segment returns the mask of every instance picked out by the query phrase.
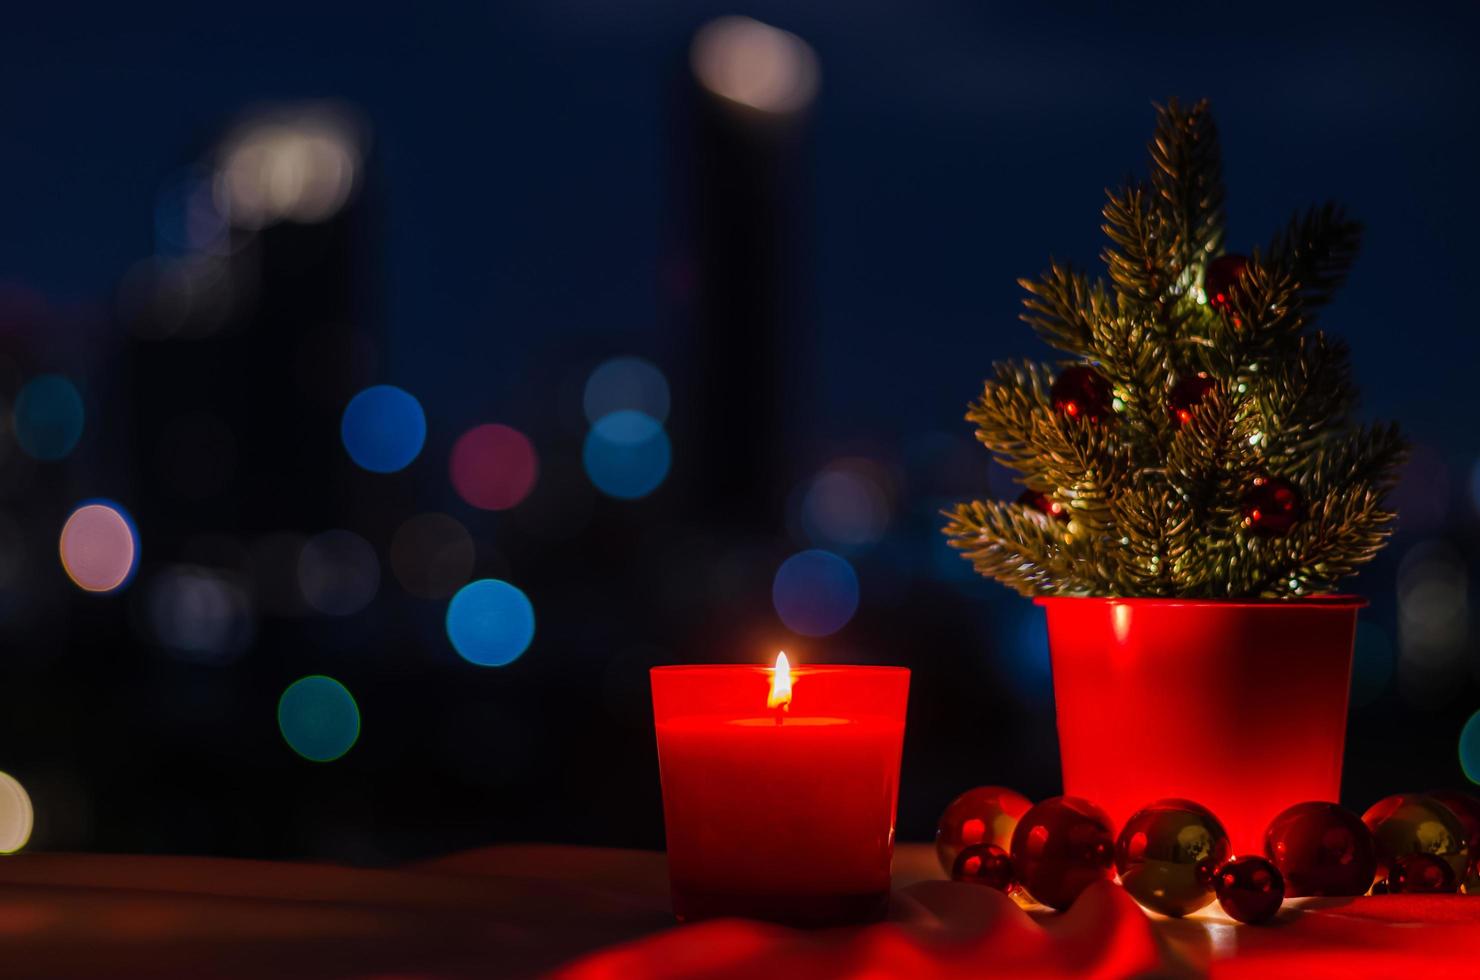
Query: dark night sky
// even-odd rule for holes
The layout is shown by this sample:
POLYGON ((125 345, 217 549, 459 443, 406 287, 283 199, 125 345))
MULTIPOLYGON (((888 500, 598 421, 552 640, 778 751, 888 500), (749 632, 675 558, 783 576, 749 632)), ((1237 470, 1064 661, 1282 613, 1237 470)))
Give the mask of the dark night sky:
MULTIPOLYGON (((816 46, 824 71, 813 149, 813 313, 825 356, 814 425, 829 438, 954 425, 990 358, 1036 351, 1029 333, 1016 324, 1016 276, 1035 273, 1051 254, 1087 265, 1095 261, 1100 190, 1139 166, 1153 98, 1210 96, 1220 117, 1230 195, 1230 247, 1261 242, 1294 207, 1331 196, 1369 223, 1366 252, 1329 323, 1350 339, 1370 412, 1397 417, 1465 469, 1480 444, 1473 427, 1432 391, 1463 389, 1480 350, 1465 292, 1476 264, 1474 162, 1479 154, 1473 61, 1474 7, 1364 15, 1348 6, 1245 5, 1211 23, 1180 5, 1040 11, 1027 4, 760 4, 745 11, 800 33, 816 46)), ((1 182, 5 198, 0 277, 29 283, 57 302, 100 300, 131 263, 149 252, 152 190, 224 118, 252 100, 331 95, 363 106, 375 130, 389 216, 385 289, 393 347, 392 379, 426 390, 431 414, 456 419, 467 412, 465 382, 475 381, 496 403, 538 333, 614 334, 658 354, 669 104, 687 34, 723 4, 543 2, 400 9, 390 18, 347 4, 158 9, 93 5, 84 14, 35 7, 10 13, 0 46, 1 182)))

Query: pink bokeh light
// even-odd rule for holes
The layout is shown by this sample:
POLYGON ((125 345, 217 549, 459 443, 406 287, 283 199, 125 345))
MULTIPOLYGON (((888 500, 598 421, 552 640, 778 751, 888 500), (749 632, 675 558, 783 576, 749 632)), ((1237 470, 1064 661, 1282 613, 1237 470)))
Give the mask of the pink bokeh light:
POLYGON ((526 498, 536 483, 539 466, 536 451, 527 437, 513 428, 499 424, 484 424, 471 429, 458 438, 452 449, 449 468, 451 481, 458 495, 472 506, 487 510, 505 510, 516 506, 526 498))
POLYGON ((134 570, 137 554, 137 540, 131 521, 121 509, 106 503, 90 503, 77 508, 65 523, 60 536, 59 551, 63 567, 70 579, 81 589, 91 592, 110 592, 126 584, 134 570))

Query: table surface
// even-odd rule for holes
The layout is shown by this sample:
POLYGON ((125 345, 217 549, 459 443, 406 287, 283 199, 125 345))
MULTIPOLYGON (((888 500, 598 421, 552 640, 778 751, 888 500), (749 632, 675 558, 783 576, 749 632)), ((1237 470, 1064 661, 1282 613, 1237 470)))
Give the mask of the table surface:
POLYGON ((1143 913, 1118 886, 1095 885, 1065 914, 1025 910, 991 889, 942 881, 929 845, 902 845, 895 856, 895 889, 888 921, 870 926, 809 932, 733 919, 676 927, 669 914, 665 859, 658 853, 555 846, 498 846, 389 870, 193 857, 33 854, 0 859, 0 975, 7 977, 352 977, 361 978, 526 977, 554 971, 577 980, 623 977, 780 977, 1151 976, 1373 976, 1480 976, 1480 897, 1395 896, 1290 901, 1273 926, 1244 927, 1209 909, 1181 921, 1143 913))

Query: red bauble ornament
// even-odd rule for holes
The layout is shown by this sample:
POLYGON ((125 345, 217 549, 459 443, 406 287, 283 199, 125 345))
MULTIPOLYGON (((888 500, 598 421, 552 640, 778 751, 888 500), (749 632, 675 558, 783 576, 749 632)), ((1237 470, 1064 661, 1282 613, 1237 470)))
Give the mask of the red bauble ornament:
POLYGON ((1231 294, 1233 285, 1242 278, 1247 268, 1248 261, 1245 256, 1234 254, 1227 254, 1211 260, 1205 270, 1203 289, 1208 304, 1221 312, 1227 310, 1231 304, 1231 294))
POLYGON ((1016 503, 1033 509, 1049 517, 1062 522, 1068 522, 1070 518, 1068 508, 1063 504, 1044 493, 1027 488, 1017 499, 1016 503))
POLYGON ((1179 917, 1198 910, 1214 900, 1213 873, 1230 855, 1229 837, 1218 819, 1206 807, 1184 799, 1164 799, 1148 805, 1131 816, 1115 841, 1115 862, 1123 887, 1143 906, 1166 915, 1179 917))
POLYGON ((975 844, 963 848, 957 857, 951 871, 953 881, 985 885, 1008 894, 1014 887, 1015 877, 1014 870, 1010 856, 1004 849, 994 844, 975 844))
POLYGON ((1267 859, 1256 856, 1246 856, 1231 859, 1218 868, 1213 877, 1213 887, 1220 905, 1229 916, 1239 921, 1251 924, 1263 923, 1273 918, 1280 909, 1285 893, 1285 882, 1278 868, 1267 859))
POLYGON ((1243 527, 1250 532, 1266 536, 1278 536, 1286 533, 1303 517, 1303 505, 1298 490, 1288 481, 1278 477, 1257 477, 1250 488, 1243 496, 1241 506, 1243 527))
POLYGON ((1458 889, 1458 883, 1454 870, 1448 862, 1436 855, 1424 853, 1414 853, 1398 857, 1386 881, 1387 891, 1391 893, 1453 893, 1458 889))
POLYGON ((1082 798, 1059 796, 1042 801, 1027 811, 1019 821, 1011 840, 1011 858, 1020 884, 1037 902, 1059 910, 1066 910, 1084 889, 1097 882, 1113 878, 1114 835, 1109 817, 1100 807, 1082 798))
POLYGON ((998 786, 985 786, 972 789, 959 796, 947 806, 938 823, 936 842, 937 855, 943 870, 952 875, 957 857, 964 847, 983 844, 995 845, 1005 851, 1009 848, 1014 830, 1019 820, 1032 806, 1031 801, 1013 790, 998 786))
POLYGON ((1306 802, 1289 807, 1272 820, 1265 833, 1266 854, 1283 875, 1289 896, 1353 896, 1365 894, 1371 886, 1377 870, 1376 848, 1370 832, 1361 818, 1331 802, 1306 802))
POLYGON ((1464 879, 1468 873, 1470 861, 1465 829, 1451 809, 1432 797, 1416 794, 1394 794, 1377 802, 1363 814, 1362 820, 1371 832, 1376 845, 1379 873, 1388 875, 1391 885, 1398 859, 1409 854, 1431 854, 1448 863, 1456 881, 1464 879))
POLYGON ((1112 410, 1112 390, 1107 380, 1093 369, 1087 366, 1076 366, 1065 369, 1054 382, 1050 390, 1051 402, 1055 409, 1072 418, 1082 418, 1092 422, 1098 422, 1108 417, 1112 410))
POLYGON ((1193 410, 1206 394, 1217 385, 1216 380, 1208 377, 1204 372, 1178 379, 1171 389, 1168 396, 1168 407, 1179 425, 1184 425, 1191 420, 1193 410))

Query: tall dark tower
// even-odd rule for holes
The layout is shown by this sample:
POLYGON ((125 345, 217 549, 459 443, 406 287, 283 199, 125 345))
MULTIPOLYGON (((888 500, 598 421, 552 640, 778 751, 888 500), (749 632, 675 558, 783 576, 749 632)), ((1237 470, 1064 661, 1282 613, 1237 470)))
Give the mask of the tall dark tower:
POLYGON ((355 389, 368 382, 375 352, 383 347, 380 322, 371 291, 374 279, 370 209, 364 203, 369 148, 364 128, 343 110, 312 104, 257 112, 233 126, 177 193, 177 240, 124 290, 124 304, 138 337, 130 356, 141 521, 155 556, 178 555, 189 538, 214 528, 255 535, 281 530, 312 531, 344 521, 352 467, 338 441, 339 416, 355 389))
POLYGON ((805 248, 802 243, 807 112, 817 87, 817 64, 811 49, 798 37, 746 18, 726 17, 709 23, 696 34, 691 48, 685 111, 687 156, 676 184, 685 196, 683 234, 694 276, 689 341, 694 365, 686 400, 691 409, 677 417, 680 439, 676 469, 691 505, 737 529, 775 530, 781 525, 789 478, 786 449, 806 352, 802 327, 805 248))

